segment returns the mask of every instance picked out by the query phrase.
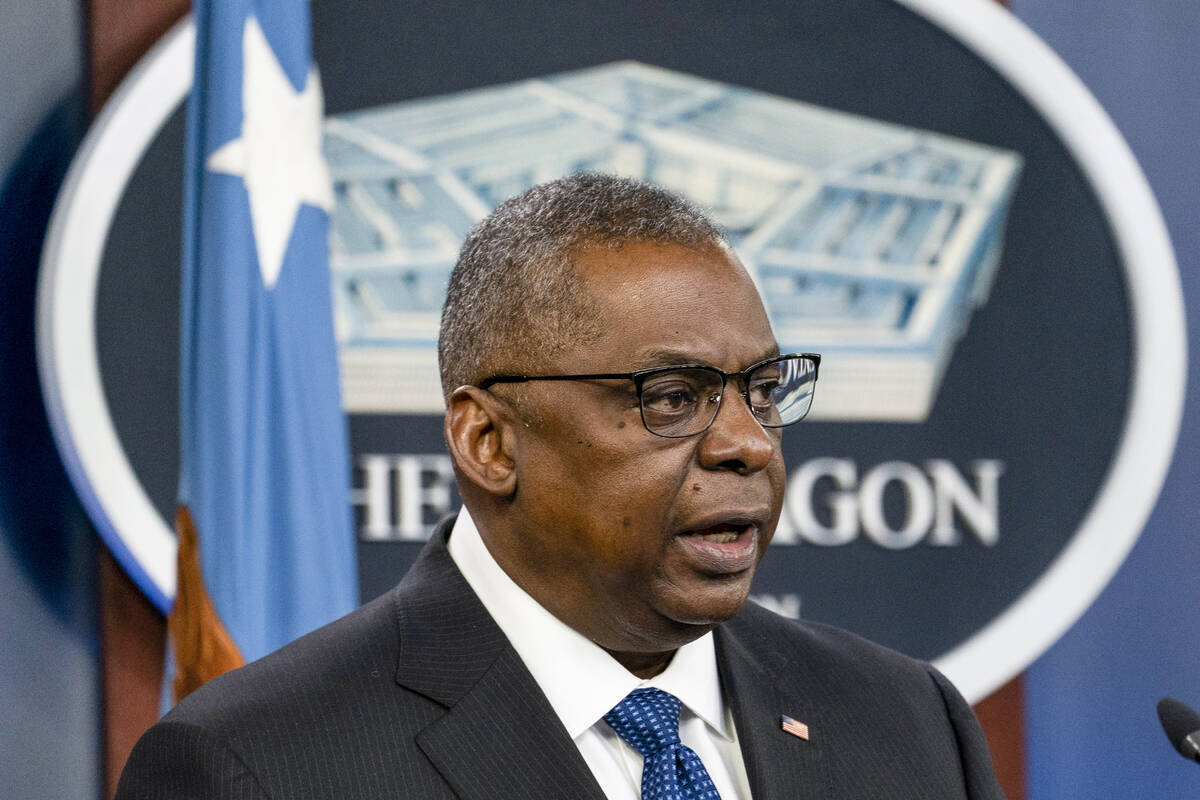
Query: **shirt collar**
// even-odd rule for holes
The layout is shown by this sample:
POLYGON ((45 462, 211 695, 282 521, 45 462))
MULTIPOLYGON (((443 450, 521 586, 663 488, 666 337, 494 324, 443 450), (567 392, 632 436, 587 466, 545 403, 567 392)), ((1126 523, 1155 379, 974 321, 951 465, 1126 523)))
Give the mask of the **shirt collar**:
POLYGON ((448 550, 457 567, 521 658, 573 739, 589 729, 633 689, 648 686, 670 692, 717 734, 731 741, 717 670, 712 632, 679 648, 667 668, 657 676, 644 681, 628 671, 600 647, 552 615, 509 577, 490 554, 465 505, 460 511, 449 539, 448 550))

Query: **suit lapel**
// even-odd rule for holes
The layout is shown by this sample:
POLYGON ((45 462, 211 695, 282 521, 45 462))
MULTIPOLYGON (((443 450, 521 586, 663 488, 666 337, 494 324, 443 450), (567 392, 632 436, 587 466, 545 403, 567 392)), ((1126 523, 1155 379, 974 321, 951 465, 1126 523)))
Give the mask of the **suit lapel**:
POLYGON ((493 800, 498 797, 545 798, 589 798, 604 800, 604 796, 575 745, 514 650, 508 647, 479 681, 447 714, 421 732, 416 741, 463 800, 493 800))
MULTIPOLYGON (((397 683, 444 706, 447 711, 418 734, 416 743, 462 800, 492 800, 496 797, 518 797, 541 800, 565 797, 605 800, 602 791, 536 682, 455 566, 446 549, 450 522, 443 524, 395 592, 395 607, 401 642, 396 677, 397 683)), ((790 664, 754 634, 753 626, 734 620, 716 629, 717 657, 724 695, 731 707, 754 800, 819 800, 832 797, 818 706, 805 695, 804 664, 790 664), (781 730, 782 714, 810 725, 809 742, 781 730), (791 675, 790 689, 784 689, 780 677, 791 675)))
POLYGON ((445 706, 448 711, 418 734, 417 744, 454 790, 463 800, 491 800, 497 797, 520 797, 535 800, 566 797, 605 799, 581 755, 528 670, 457 569, 444 546, 450 523, 443 523, 399 587, 395 599, 400 638, 400 651, 396 682, 445 706))
POLYGON ((716 638, 719 667, 724 695, 731 707, 754 800, 816 800, 832 796, 818 707, 800 692, 782 690, 780 677, 798 666, 780 663, 783 659, 773 652, 752 652, 750 635, 739 632, 736 625, 728 624, 718 628, 716 638), (810 726, 810 738, 806 741, 781 729, 784 714, 810 726))

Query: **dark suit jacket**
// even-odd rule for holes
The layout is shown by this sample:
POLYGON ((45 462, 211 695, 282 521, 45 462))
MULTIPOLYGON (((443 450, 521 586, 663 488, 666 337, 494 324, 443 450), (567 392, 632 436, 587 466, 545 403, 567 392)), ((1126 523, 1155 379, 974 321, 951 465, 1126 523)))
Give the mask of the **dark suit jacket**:
MULTIPOLYGON (((457 570, 445 547, 449 525, 444 524, 401 583, 393 590, 346 617, 303 638, 265 658, 215 680, 185 699, 138 741, 123 774, 116 798, 276 798, 397 798, 487 800, 502 798, 604 798, 584 761, 517 654, 457 570)), ((755 800, 815 798, 1002 798, 978 723, 958 693, 933 668, 834 628, 788 621, 751 604, 715 631, 721 681, 733 712, 755 800), (809 742, 780 730, 783 713, 809 725, 809 742)))

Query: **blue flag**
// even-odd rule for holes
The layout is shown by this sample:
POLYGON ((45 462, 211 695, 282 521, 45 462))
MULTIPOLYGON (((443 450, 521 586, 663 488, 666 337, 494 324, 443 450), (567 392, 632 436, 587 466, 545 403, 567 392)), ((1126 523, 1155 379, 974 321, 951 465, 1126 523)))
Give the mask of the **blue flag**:
POLYGON ((309 11, 307 2, 253 2, 249 0, 199 0, 194 7, 197 30, 195 79, 188 116, 182 288, 180 550, 179 588, 170 626, 176 649, 176 698, 223 670, 258 657, 355 608, 358 597, 351 514, 348 498, 349 461, 345 419, 341 409, 330 291, 327 233, 333 190, 321 150, 322 94, 311 56, 309 11))

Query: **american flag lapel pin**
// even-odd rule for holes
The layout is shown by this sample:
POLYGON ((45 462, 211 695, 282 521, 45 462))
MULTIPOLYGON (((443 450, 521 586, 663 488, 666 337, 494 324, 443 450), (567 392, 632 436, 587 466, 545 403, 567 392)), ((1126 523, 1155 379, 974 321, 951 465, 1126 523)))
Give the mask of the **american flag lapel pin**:
POLYGON ((781 715, 781 730, 808 742, 810 736, 808 725, 792 718, 786 715, 781 715))

